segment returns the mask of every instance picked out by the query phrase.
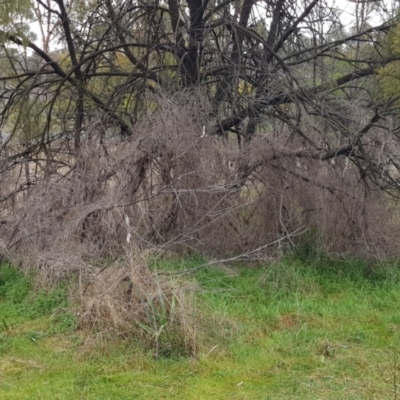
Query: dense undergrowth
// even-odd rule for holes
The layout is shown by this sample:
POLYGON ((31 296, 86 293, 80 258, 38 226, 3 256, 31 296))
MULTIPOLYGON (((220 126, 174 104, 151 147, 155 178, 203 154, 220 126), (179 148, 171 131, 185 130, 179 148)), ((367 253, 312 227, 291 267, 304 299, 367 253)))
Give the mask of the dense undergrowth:
MULTIPOLYGON (((78 312, 68 300, 68 287, 35 291, 34 281, 6 265, 0 268, 0 399, 133 399, 228 399, 394 399, 400 395, 400 313, 398 305, 400 301, 400 268, 396 262, 374 264, 362 261, 325 257, 304 252, 274 265, 264 266, 222 265, 197 271, 194 276, 196 307, 194 315, 198 348, 196 357, 183 357, 173 352, 155 358, 153 349, 136 340, 118 335, 112 340, 112 332, 88 332, 78 328, 78 312)), ((152 264, 155 271, 174 272, 199 265, 205 260, 164 261, 152 264)))

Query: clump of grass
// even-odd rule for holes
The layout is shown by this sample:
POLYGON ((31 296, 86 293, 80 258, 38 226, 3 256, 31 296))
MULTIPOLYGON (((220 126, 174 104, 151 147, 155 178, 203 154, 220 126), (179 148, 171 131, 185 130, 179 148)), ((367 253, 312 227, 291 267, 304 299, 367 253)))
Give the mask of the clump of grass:
POLYGON ((150 270, 143 258, 131 256, 125 264, 113 266, 94 277, 93 281, 82 294, 81 321, 81 327, 97 332, 117 334, 117 336, 138 338, 142 343, 153 351, 153 355, 157 358, 161 356, 171 357, 181 355, 196 355, 197 348, 196 331, 194 313, 194 289, 192 284, 181 280, 173 280, 168 277, 156 277, 150 270))

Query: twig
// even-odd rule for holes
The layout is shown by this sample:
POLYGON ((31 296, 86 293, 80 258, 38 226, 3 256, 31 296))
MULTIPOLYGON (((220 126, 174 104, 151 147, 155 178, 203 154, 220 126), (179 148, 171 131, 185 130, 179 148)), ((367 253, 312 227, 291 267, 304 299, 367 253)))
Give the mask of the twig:
POLYGON ((183 275, 192 273, 202 269, 207 268, 213 265, 236 261, 241 260, 248 258, 250 254, 253 254, 263 249, 273 245, 281 242, 284 240, 294 236, 297 236, 306 232, 307 230, 303 230, 299 232, 304 227, 300 227, 292 233, 285 236, 267 244, 259 247, 255 249, 231 258, 221 260, 215 259, 211 260, 208 262, 199 266, 184 270, 180 271, 172 272, 161 272, 156 275, 183 275))
POLYGON ((83 289, 83 294, 85 294, 88 288, 102 272, 114 263, 119 258, 123 251, 120 251, 117 256, 105 266, 99 271, 93 279, 89 281, 85 287, 84 291, 83 289))

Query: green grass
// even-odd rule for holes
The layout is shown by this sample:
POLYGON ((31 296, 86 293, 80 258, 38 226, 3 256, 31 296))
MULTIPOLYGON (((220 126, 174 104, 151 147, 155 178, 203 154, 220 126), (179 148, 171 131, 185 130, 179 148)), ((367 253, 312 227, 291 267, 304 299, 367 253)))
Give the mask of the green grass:
MULTIPOLYGON (((102 336, 93 334, 86 336, 78 330, 76 316, 68 309, 66 288, 35 292, 29 280, 7 265, 0 268, 0 399, 319 399, 396 399, 395 387, 400 393, 400 334, 400 267, 394 262, 383 265, 373 265, 360 261, 300 255, 270 267, 246 268, 239 266, 206 269, 197 272, 196 316, 200 350, 196 359, 174 357, 154 359, 151 353, 132 340, 102 341, 102 336)), ((201 264, 202 260, 183 261, 155 264, 156 269, 175 270, 201 264)))

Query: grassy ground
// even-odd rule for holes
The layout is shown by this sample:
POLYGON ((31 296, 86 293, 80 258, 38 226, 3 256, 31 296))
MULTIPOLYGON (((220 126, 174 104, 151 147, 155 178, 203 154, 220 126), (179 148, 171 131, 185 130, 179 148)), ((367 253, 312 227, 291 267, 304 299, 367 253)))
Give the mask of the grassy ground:
MULTIPOLYGON (((263 399, 400 399, 400 268, 395 265, 373 266, 360 262, 315 258, 288 260, 268 268, 247 268, 233 266, 198 271, 195 277, 198 283, 196 298, 200 349, 196 359, 174 357, 154 359, 151 353, 132 340, 118 340, 102 342, 102 336, 93 334, 88 336, 77 330, 77 318, 68 309, 66 291, 62 288, 48 292, 32 291, 30 281, 6 265, 0 268, 0 399, 263 399)), ((159 269, 192 267, 196 262, 183 261, 178 263, 158 265, 159 269)))

